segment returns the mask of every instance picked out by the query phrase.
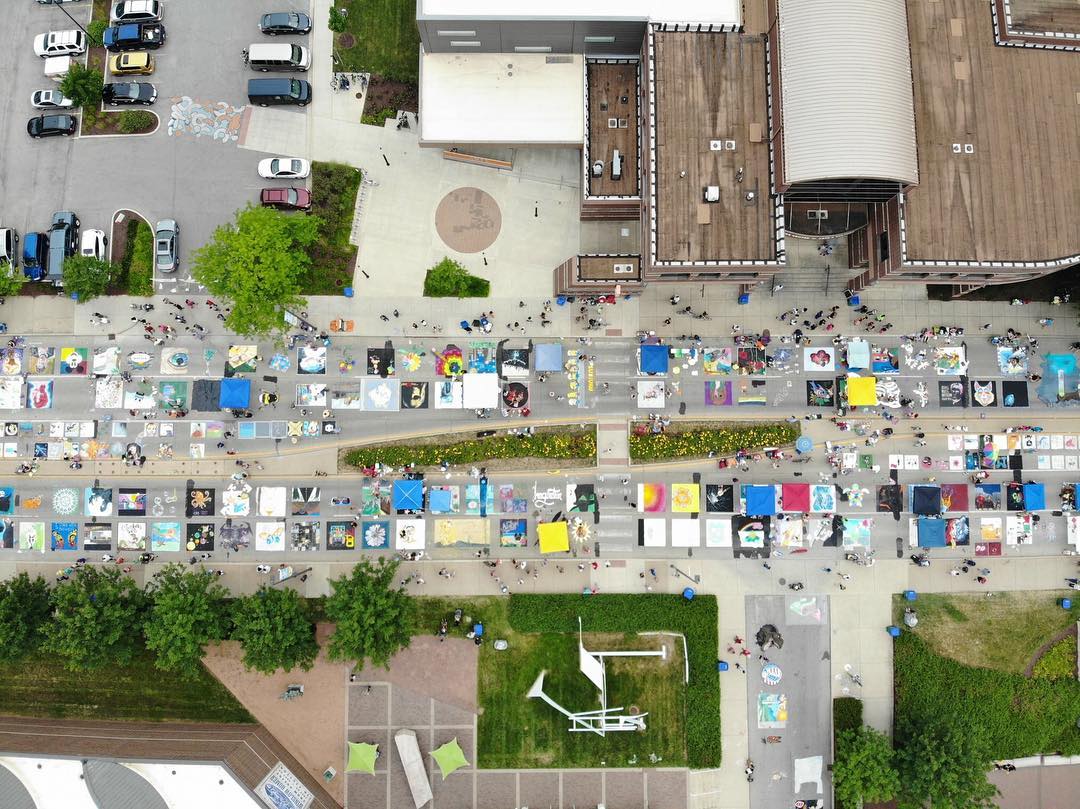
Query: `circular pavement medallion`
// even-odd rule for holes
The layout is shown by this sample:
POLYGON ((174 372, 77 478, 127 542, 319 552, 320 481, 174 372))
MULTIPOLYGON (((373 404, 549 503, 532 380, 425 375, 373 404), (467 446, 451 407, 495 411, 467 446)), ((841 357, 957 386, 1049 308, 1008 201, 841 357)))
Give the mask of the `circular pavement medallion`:
POLYGON ((490 247, 498 236, 501 229, 501 212, 494 198, 480 189, 473 187, 463 187, 450 192, 440 201, 435 214, 436 229, 440 237, 449 248, 461 253, 477 253, 490 247))

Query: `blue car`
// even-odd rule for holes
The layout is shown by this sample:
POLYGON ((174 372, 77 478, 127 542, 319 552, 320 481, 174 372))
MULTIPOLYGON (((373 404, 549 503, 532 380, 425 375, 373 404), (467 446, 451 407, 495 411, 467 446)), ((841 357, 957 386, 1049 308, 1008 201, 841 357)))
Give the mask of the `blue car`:
POLYGON ((46 272, 46 264, 48 252, 48 236, 43 233, 28 233, 24 235, 22 255, 23 263, 23 273, 28 279, 36 281, 42 279, 46 272))

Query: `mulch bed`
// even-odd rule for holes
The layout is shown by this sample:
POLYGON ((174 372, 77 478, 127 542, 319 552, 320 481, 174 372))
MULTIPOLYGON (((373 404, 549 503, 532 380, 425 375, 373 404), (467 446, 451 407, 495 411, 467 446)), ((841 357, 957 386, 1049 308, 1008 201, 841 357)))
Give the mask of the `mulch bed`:
POLYGON ((369 81, 365 103, 365 113, 372 114, 386 108, 418 112, 418 85, 387 79, 378 74, 372 74, 369 81))

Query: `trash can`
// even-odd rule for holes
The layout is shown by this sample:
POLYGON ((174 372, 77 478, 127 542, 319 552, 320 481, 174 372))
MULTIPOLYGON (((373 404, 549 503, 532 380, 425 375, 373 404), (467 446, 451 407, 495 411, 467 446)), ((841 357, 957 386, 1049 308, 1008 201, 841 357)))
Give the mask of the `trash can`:
POLYGON ((343 287, 343 294, 346 298, 350 298, 354 297, 354 288, 350 286, 343 287))
POLYGON ((717 661, 717 671, 724 672, 729 670, 729 664, 725 661, 717 661))
POLYGON ((917 595, 916 591, 912 590, 907 590, 903 593, 905 600, 910 601, 914 601, 917 599, 917 595))
POLYGON ((860 298, 857 294, 853 294, 847 298, 847 302, 850 307, 858 307, 860 304, 860 298))
POLYGON ((750 293, 744 293, 739 295, 738 300, 738 305, 746 305, 750 303, 750 293))
POLYGON ((1072 606, 1072 602, 1071 598, 1061 598, 1061 607, 1065 610, 1070 610, 1072 606))
POLYGON ((900 628, 896 626, 892 625, 886 628, 888 633, 894 639, 900 636, 901 632, 900 628))
POLYGON ((682 595, 685 599, 689 601, 693 599, 695 595, 694 589, 687 587, 682 591, 682 595))

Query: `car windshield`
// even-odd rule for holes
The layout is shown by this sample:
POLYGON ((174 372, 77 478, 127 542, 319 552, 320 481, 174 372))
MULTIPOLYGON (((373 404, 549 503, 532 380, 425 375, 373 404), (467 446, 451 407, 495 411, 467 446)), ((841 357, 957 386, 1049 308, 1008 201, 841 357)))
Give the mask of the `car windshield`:
POLYGON ((299 174, 301 171, 301 161, 297 159, 289 161, 289 168, 292 173, 299 174))
POLYGON ((294 80, 290 80, 291 95, 295 97, 300 97, 301 91, 301 85, 300 80, 292 79, 294 80))
POLYGON ((278 173, 281 167, 281 161, 277 159, 272 159, 270 165, 270 172, 275 174, 278 173))
POLYGON ((287 200, 290 205, 296 205, 298 202, 298 192, 294 189, 288 189, 287 194, 287 200))

